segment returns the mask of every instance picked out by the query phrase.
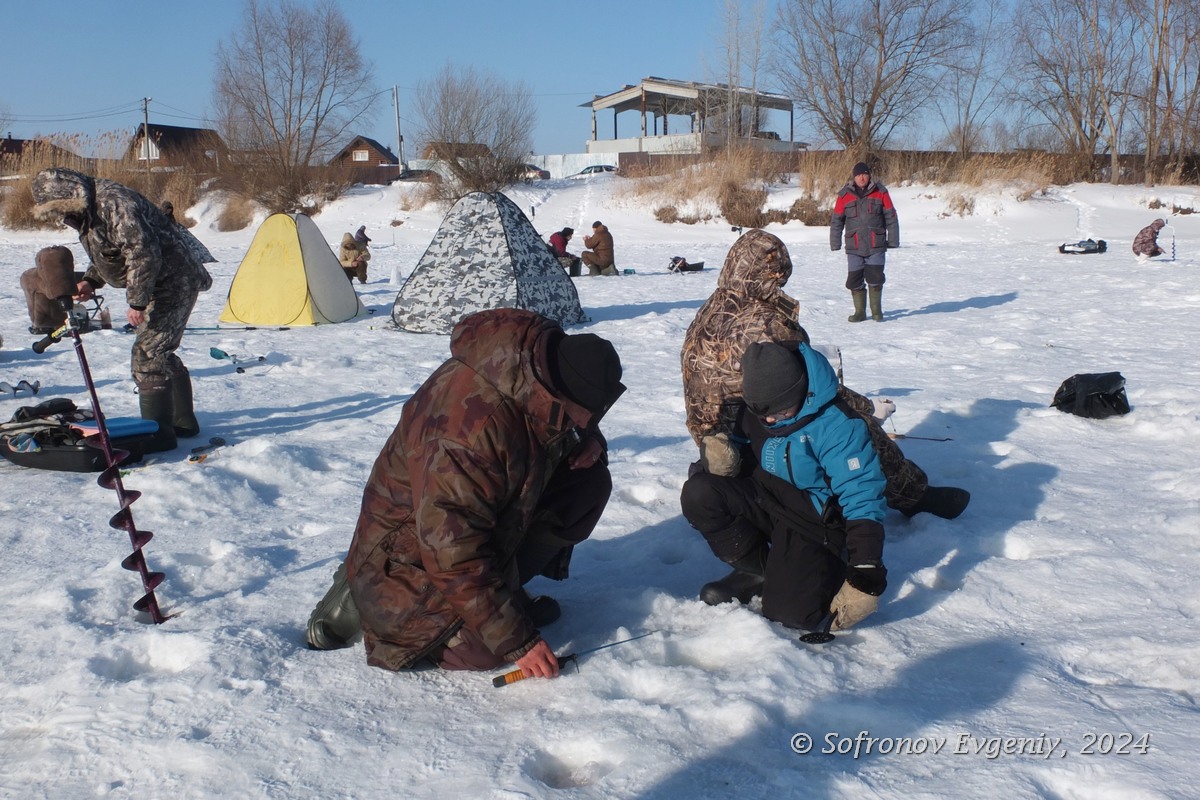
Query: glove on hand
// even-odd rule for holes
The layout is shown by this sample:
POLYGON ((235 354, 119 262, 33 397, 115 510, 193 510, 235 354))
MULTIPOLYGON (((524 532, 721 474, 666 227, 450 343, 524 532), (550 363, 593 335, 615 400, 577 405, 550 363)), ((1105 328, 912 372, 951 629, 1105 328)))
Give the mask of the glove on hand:
POLYGON ((895 401, 885 398, 880 398, 873 401, 873 408, 872 415, 881 423, 885 421, 893 415, 896 409, 895 401))
POLYGON ((831 630, 844 630, 852 627, 877 610, 879 597, 886 588, 886 568, 880 567, 857 567, 849 569, 845 582, 831 602, 831 611, 837 613, 831 630))
POLYGON ((878 609, 878 598, 855 589, 849 582, 845 582, 831 602, 831 609, 836 615, 831 630, 844 630, 852 627, 878 609))
POLYGON ((715 476, 728 477, 733 477, 739 474, 741 465, 741 457, 740 448, 730 440, 729 434, 719 433, 702 437, 700 446, 701 452, 701 461, 704 465, 707 472, 715 476))

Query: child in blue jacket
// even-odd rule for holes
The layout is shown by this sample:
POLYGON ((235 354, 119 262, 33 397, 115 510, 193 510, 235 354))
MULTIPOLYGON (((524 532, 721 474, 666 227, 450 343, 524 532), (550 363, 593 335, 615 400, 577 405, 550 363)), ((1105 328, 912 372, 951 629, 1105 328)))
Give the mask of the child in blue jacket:
POLYGON ((723 477, 701 472, 689 478, 682 490, 681 504, 686 519, 704 535, 714 554, 734 568, 732 574, 703 586, 700 599, 713 604, 763 595, 763 615, 792 628, 813 629, 834 612, 833 630, 850 628, 874 611, 886 586, 886 571, 882 559, 885 479, 864 422, 838 398, 836 374, 829 362, 805 343, 783 345, 772 342, 751 343, 742 358, 743 394, 748 412, 742 425, 759 463, 749 476, 723 477))

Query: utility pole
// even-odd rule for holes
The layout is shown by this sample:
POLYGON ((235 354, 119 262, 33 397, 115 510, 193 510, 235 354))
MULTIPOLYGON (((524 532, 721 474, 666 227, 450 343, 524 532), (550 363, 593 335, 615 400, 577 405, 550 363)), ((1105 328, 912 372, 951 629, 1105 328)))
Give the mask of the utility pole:
POLYGON ((143 150, 146 163, 146 170, 147 178, 150 178, 150 146, 148 122, 148 103, 153 99, 146 96, 143 100, 144 121, 143 130, 143 150))
POLYGON ((401 134, 399 109, 398 100, 398 86, 394 85, 393 90, 397 139, 399 164, 399 175, 403 175, 405 170, 405 163, 403 147, 403 137, 401 134))

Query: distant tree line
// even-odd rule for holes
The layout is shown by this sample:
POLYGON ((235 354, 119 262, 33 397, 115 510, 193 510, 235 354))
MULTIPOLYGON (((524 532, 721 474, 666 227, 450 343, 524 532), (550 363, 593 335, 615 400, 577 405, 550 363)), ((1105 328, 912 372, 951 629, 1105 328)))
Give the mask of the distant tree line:
POLYGON ((1147 182, 1178 175, 1185 161, 1200 149, 1200 0, 884 0, 779 0, 773 19, 762 13, 761 2, 749 5, 728 0, 721 76, 732 85, 756 85, 768 71, 796 104, 798 116, 821 139, 860 156, 892 147, 913 147, 918 137, 928 136, 927 146, 969 153, 1026 149, 1045 150, 1073 157, 1084 175, 1098 154, 1112 155, 1111 181, 1119 181, 1118 154, 1142 154, 1147 182))

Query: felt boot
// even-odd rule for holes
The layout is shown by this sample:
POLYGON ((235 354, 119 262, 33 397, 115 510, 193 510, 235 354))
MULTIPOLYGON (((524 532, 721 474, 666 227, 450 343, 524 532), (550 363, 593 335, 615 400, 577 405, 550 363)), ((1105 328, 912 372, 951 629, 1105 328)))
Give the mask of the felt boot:
POLYGON ((174 408, 173 427, 178 438, 191 438, 197 436, 200 431, 200 426, 194 412, 192 386, 189 373, 186 369, 180 374, 172 376, 171 387, 174 408))
POLYGON ((902 513, 911 518, 918 513, 926 512, 945 519, 955 519, 965 510, 970 500, 970 493, 964 489, 953 487, 939 487, 929 486, 916 505, 908 509, 903 509, 902 513))
POLYGON ((854 313, 847 318, 848 322, 854 323, 864 321, 866 317, 866 305, 867 295, 866 291, 860 289, 851 291, 854 305, 854 313))
POLYGON ((871 316, 874 321, 879 322, 884 320, 881 304, 882 286, 869 286, 869 300, 871 316))
POLYGON ((346 565, 344 561, 336 571, 332 585, 310 615, 307 625, 306 639, 310 648, 318 650, 329 650, 349 647, 361 632, 361 619, 349 588, 346 565))
POLYGON ((746 555, 731 563, 733 571, 721 579, 706 584, 701 588, 699 598, 708 605, 717 605, 735 600, 742 603, 748 603, 753 597, 761 595, 764 581, 767 548, 760 546, 746 555))
POLYGON ((550 625, 561 617, 561 608, 558 602, 550 596, 542 595, 531 597, 523 587, 516 593, 524 608, 525 612, 534 626, 540 628, 550 625))
POLYGON ((174 450, 178 444, 174 426, 175 414, 171 382, 168 378, 160 381, 139 383, 139 401, 141 418, 158 422, 158 430, 144 448, 146 453, 174 450))

